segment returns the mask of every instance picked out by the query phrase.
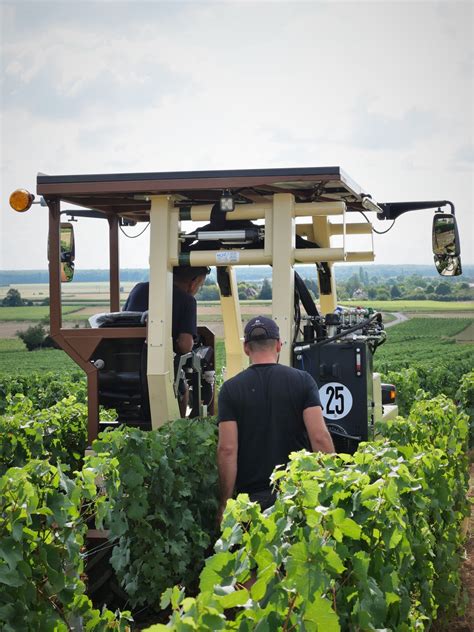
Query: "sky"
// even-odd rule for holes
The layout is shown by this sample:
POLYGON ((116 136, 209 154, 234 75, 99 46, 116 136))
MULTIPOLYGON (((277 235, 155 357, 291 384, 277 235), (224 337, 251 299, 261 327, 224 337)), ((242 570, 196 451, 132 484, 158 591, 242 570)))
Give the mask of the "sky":
MULTIPOLYGON (((47 209, 35 204, 27 213, 17 214, 8 207, 8 196, 17 187, 35 192, 37 173, 62 174, 180 171, 211 169, 339 166, 379 202, 448 199, 455 204, 464 263, 473 263, 474 157, 473 2, 356 1, 270 2, 209 2, 25 1, 1 1, 0 269, 46 269, 47 209)), ((390 233, 375 237, 376 264, 432 264, 431 241, 432 210, 400 216, 390 233)), ((79 221, 76 227, 76 269, 107 268, 106 223, 79 221)), ((120 238, 121 267, 147 268, 149 230, 138 239, 120 238)), ((376 229, 385 230, 388 222, 375 222, 376 229)), ((142 227, 126 229, 132 235, 142 227)))

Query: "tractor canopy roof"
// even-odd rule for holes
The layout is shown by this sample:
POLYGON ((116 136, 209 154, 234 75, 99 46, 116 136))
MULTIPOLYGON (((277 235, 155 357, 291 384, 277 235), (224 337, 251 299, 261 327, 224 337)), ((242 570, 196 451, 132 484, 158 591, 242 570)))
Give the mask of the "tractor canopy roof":
POLYGON ((138 221, 148 220, 150 205, 150 196, 164 194, 173 195, 176 206, 182 207, 213 204, 218 201, 224 191, 231 191, 236 204, 268 203, 275 193, 293 193, 297 203, 309 202, 342 201, 358 204, 367 194, 338 167, 307 167, 303 168, 254 169, 205 171, 70 175, 53 175, 37 174, 37 193, 48 199, 59 199, 101 213, 114 213, 138 221))

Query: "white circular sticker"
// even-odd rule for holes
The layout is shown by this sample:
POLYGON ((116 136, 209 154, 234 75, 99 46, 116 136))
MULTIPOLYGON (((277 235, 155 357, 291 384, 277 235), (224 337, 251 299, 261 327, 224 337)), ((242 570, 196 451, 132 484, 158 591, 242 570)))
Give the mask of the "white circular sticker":
POLYGON ((324 416, 329 419, 336 420, 343 418, 351 411, 353 403, 353 398, 349 389, 343 384, 335 382, 331 382, 325 384, 319 388, 319 392, 324 416))

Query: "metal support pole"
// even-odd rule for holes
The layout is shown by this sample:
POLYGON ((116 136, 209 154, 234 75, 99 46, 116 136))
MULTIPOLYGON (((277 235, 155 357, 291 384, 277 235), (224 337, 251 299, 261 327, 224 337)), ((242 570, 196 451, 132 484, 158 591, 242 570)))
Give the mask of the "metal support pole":
POLYGON ((293 253, 295 242, 294 195, 288 193, 274 194, 273 203, 273 226, 272 235, 273 249, 272 308, 273 318, 279 326, 281 339, 283 344, 280 356, 280 362, 285 365, 290 366, 291 360, 291 349, 293 330, 294 288, 293 253))
MULTIPOLYGON (((331 227, 327 218, 325 217, 313 217, 313 239, 323 248, 330 248, 331 227)), ((337 297, 335 281, 333 270, 333 264, 328 262, 330 273, 331 294, 320 294, 320 312, 324 315, 335 310, 337 303, 337 297)))
POLYGON ((50 335, 54 336, 59 334, 62 324, 61 301, 60 246, 60 201, 56 199, 47 199, 49 210, 49 227, 48 248, 49 270, 50 319, 50 335))
POLYGON ((98 370, 90 370, 87 374, 88 414, 88 446, 92 445, 93 441, 97 438, 99 426, 99 412, 98 389, 99 388, 98 381, 98 370))
POLYGON ((235 270, 233 267, 229 266, 227 272, 229 276, 230 286, 230 296, 224 296, 220 292, 221 309, 224 327, 224 332, 226 352, 226 377, 229 378, 236 375, 248 366, 248 359, 243 350, 243 332, 240 305, 235 270))
MULTIPOLYGON (((346 203, 342 201, 333 201, 329 202, 315 202, 294 204, 293 211, 294 216, 339 215, 345 211, 346 207, 346 203)), ((242 204, 237 205, 235 210, 227 214, 227 219, 231 221, 264 219, 267 211, 272 209, 272 203, 266 203, 242 204)), ((212 207, 212 205, 200 205, 180 210, 180 220, 205 221, 209 221, 212 207)))
MULTIPOLYGON (((241 250, 237 249, 229 250, 210 250, 194 251, 180 254, 177 259, 171 255, 171 265, 178 265, 205 266, 250 265, 272 265, 272 255, 267 253, 267 247, 264 249, 257 249, 241 250)), ((325 261, 344 261, 346 256, 343 248, 300 248, 291 250, 291 263, 297 262, 306 263, 325 261)))
POLYGON ((150 271, 148 337, 148 361, 147 372, 152 422, 152 426, 155 430, 169 420, 179 418, 178 404, 173 391, 173 357, 172 334, 172 311, 173 289, 172 267, 170 261, 170 241, 178 239, 178 224, 176 223, 175 236, 170 234, 170 220, 173 209, 173 201, 169 196, 161 195, 151 197, 150 222, 150 271))
POLYGON ((109 229, 109 258, 110 280, 110 312, 116 312, 120 311, 119 262, 119 249, 118 226, 118 216, 114 215, 108 217, 109 229))

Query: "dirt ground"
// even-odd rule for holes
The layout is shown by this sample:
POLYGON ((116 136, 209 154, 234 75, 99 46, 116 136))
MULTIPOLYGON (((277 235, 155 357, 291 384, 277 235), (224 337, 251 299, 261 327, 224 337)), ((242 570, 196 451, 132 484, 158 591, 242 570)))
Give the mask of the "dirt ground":
POLYGON ((474 631, 474 534, 474 519, 471 513, 471 530, 466 549, 467 559, 463 566, 462 575, 463 586, 467 600, 466 611, 463 616, 449 623, 449 632, 470 632, 474 631))
POLYGON ((411 312, 404 312, 405 315, 410 318, 450 318, 472 318, 474 313, 472 310, 468 311, 445 311, 425 312, 421 311, 411 312))
POLYGON ((22 331, 28 328, 33 323, 25 322, 21 322, 9 321, 7 322, 0 322, 0 338, 10 339, 15 337, 16 331, 22 331))

